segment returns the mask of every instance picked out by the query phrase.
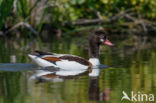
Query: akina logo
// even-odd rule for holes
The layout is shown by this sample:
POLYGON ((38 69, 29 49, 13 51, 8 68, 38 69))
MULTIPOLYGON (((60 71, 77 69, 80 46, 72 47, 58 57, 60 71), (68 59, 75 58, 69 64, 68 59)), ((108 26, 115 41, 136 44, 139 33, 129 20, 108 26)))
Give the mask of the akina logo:
POLYGON ((145 101, 154 101, 154 94, 148 94, 142 93, 139 91, 136 93, 135 94, 132 90, 131 93, 131 94, 129 97, 125 91, 122 92, 123 96, 121 99, 122 102, 125 98, 125 100, 134 101, 142 101, 140 102, 145 101))

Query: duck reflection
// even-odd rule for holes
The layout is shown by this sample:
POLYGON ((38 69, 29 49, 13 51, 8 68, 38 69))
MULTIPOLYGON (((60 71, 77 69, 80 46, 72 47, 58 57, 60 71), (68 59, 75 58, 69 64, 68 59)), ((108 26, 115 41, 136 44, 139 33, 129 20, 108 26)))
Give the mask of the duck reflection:
MULTIPOLYGON (((110 88, 105 89, 103 92, 100 92, 99 83, 99 79, 100 69, 98 66, 97 68, 93 68, 91 73, 89 73, 89 83, 88 92, 88 96, 89 100, 102 101, 109 101, 110 99, 110 95, 111 91, 110 88)), ((104 67, 104 66, 105 65, 101 66, 104 67)))
POLYGON ((100 68, 105 68, 108 66, 103 65, 96 67, 92 67, 90 71, 90 69, 86 70, 71 70, 69 71, 56 68, 52 67, 47 67, 43 69, 45 70, 39 70, 30 78, 33 79, 37 80, 36 84, 37 83, 45 82, 62 82, 66 79, 71 79, 80 78, 80 77, 85 75, 89 75, 88 90, 88 98, 89 100, 102 101, 109 101, 110 99, 110 94, 111 92, 110 88, 105 89, 103 92, 100 92, 99 83, 100 68))
POLYGON ((92 72, 92 71, 91 69, 83 70, 65 70, 57 68, 51 66, 49 67, 41 68, 34 73, 36 74, 33 74, 30 78, 30 80, 34 80, 38 81, 35 83, 48 82, 61 82, 65 80, 66 79, 73 79, 78 78, 84 75, 86 75, 90 72, 92 72))
POLYGON ((43 81, 47 81, 53 79, 57 77, 57 78, 61 78, 63 79, 68 78, 72 78, 79 77, 84 75, 88 75, 89 73, 89 77, 98 77, 100 73, 100 69, 105 68, 109 67, 108 66, 101 64, 98 66, 93 66, 92 68, 81 70, 73 70, 75 69, 71 70, 66 70, 58 68, 52 66, 48 67, 41 67, 36 70, 35 74, 32 75, 30 79, 37 79, 35 80, 39 79, 43 79, 43 81))

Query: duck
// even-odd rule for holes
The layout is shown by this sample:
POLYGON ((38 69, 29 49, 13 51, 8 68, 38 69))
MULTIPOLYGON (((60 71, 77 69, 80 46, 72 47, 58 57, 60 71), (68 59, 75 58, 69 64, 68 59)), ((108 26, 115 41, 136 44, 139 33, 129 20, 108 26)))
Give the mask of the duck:
POLYGON ((89 49, 88 47, 89 60, 87 60, 79 56, 74 55, 70 54, 60 54, 48 52, 39 51, 37 50, 27 55, 32 59, 33 63, 34 61, 38 66, 43 67, 51 67, 58 68, 64 70, 86 70, 95 66, 99 66, 100 64, 99 56, 100 52, 100 46, 104 44, 104 45, 113 46, 114 44, 110 42, 107 35, 106 34, 103 30, 97 30, 90 34, 88 42, 89 49))

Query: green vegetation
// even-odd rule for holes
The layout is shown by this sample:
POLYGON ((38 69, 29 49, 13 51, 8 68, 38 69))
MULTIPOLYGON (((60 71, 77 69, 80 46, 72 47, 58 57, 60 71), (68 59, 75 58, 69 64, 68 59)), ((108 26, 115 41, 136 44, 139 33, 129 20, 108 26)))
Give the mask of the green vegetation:
POLYGON ((32 0, 0 0, 0 34, 6 34, 16 29, 20 31, 25 28, 22 27, 28 28, 25 30, 29 30, 34 33, 40 32, 44 29, 51 30, 44 25, 47 25, 55 31, 60 30, 66 31, 77 30, 81 30, 98 27, 100 26, 111 29, 112 31, 115 30, 129 31, 136 32, 140 32, 144 31, 146 32, 156 30, 156 22, 153 21, 156 19, 156 0, 100 0, 32 0), (19 30, 19 27, 22 28, 19 30))

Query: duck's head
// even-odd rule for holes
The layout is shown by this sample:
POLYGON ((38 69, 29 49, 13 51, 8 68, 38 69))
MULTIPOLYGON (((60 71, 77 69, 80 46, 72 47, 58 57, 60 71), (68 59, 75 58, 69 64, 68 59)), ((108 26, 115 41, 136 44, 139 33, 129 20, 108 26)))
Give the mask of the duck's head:
POLYGON ((100 50, 99 49, 101 44, 104 44, 109 46, 113 46, 113 44, 109 41, 107 36, 105 32, 102 30, 97 30, 99 31, 95 31, 91 36, 90 34, 89 45, 89 55, 90 59, 89 60, 92 64, 93 65, 95 66, 100 64, 99 57, 100 50))
POLYGON ((113 44, 108 40, 108 36, 106 34, 103 30, 99 30, 97 31, 96 31, 92 34, 90 38, 90 42, 92 42, 98 45, 104 44, 109 46, 113 46, 113 44))

